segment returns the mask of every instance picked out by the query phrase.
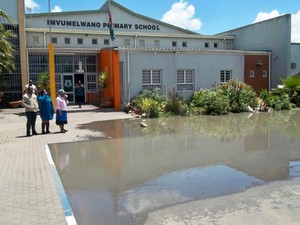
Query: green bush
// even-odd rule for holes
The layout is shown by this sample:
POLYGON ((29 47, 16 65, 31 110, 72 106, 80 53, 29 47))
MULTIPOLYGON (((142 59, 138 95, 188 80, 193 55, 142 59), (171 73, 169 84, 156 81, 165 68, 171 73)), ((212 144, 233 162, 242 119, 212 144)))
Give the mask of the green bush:
POLYGON ((289 95, 291 103, 295 104, 298 107, 300 107, 300 76, 298 75, 294 76, 291 76, 286 79, 281 79, 282 82, 284 86, 283 89, 283 91, 289 95))
POLYGON ((177 94, 175 89, 173 89, 173 91, 169 93, 169 98, 168 98, 164 107, 164 113, 167 115, 171 115, 188 116, 189 114, 189 107, 187 103, 183 97, 177 94))
POLYGON ((193 112, 202 112, 203 114, 212 115, 221 115, 228 114, 230 110, 229 98, 224 93, 224 92, 219 89, 215 90, 199 90, 194 93, 191 99, 191 103, 193 107, 197 107, 202 109, 198 110, 192 109, 193 112))
POLYGON ((131 100, 131 105, 136 108, 141 109, 143 99, 148 98, 148 99, 152 99, 158 102, 162 103, 166 101, 166 97, 163 94, 161 90, 162 89, 156 88, 152 90, 150 90, 146 89, 142 91, 136 96, 132 99, 131 100))
POLYGON ((144 98, 142 99, 141 108, 142 112, 146 113, 148 118, 155 118, 159 117, 159 113, 160 109, 159 102, 156 101, 156 100, 149 98, 144 98))
POLYGON ((289 110, 293 108, 293 104, 290 102, 290 98, 288 94, 286 93, 284 89, 278 88, 270 92, 266 102, 268 106, 278 111, 281 110, 289 110))
POLYGON ((252 87, 251 86, 237 80, 231 80, 218 86, 218 89, 223 91, 226 96, 228 96, 230 105, 230 111, 233 112, 244 112, 248 111, 248 106, 253 107, 251 108, 256 108, 258 104, 257 100, 257 96, 252 87))

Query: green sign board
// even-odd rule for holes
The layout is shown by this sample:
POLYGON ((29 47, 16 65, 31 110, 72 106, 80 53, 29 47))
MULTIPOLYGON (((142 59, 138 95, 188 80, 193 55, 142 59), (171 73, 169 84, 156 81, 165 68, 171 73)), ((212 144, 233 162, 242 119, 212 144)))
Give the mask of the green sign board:
POLYGON ((71 75, 64 75, 63 80, 63 87, 65 92, 73 92, 74 87, 73 82, 73 76, 71 75))

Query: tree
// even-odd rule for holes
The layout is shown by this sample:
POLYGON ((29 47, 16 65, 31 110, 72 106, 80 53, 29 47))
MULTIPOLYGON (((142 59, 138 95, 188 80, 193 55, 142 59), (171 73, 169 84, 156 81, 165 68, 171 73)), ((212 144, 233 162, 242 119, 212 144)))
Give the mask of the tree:
MULTIPOLYGON (((6 29, 4 25, 5 24, 0 23, 0 76, 5 72, 11 73, 15 68, 14 59, 14 50, 13 46, 9 40, 14 37, 15 37, 15 34, 11 31, 6 29)), ((3 21, 7 22, 11 24, 15 24, 12 18, 4 11, 0 9, 0 21, 3 22, 3 21)), ((1 81, 1 76, 0 79, 1 81)))

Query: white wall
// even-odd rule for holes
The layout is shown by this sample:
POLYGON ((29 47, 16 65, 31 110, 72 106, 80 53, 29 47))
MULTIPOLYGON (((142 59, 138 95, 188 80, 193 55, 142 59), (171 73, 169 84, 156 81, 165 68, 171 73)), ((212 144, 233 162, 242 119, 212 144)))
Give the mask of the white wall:
MULTIPOLYGON (((195 72, 195 77, 194 82, 195 86, 194 90, 196 91, 200 88, 211 88, 213 83, 220 83, 220 70, 232 70, 232 78, 244 81, 244 54, 224 54, 212 53, 196 54, 172 52, 164 53, 160 52, 148 52, 130 51, 128 55, 126 51, 120 51, 120 61, 124 63, 124 81, 126 82, 128 78, 128 70, 129 68, 130 83, 129 90, 125 90, 125 94, 130 91, 130 98, 136 96, 142 89, 142 70, 147 69, 158 69, 162 71, 162 88, 171 89, 176 86, 177 72, 178 69, 193 69, 195 72)), ((193 92, 186 92, 182 94, 187 100, 192 96, 193 92)), ((128 102, 127 96, 124 96, 126 101, 128 102)), ((128 87, 127 82, 123 86, 128 87)))

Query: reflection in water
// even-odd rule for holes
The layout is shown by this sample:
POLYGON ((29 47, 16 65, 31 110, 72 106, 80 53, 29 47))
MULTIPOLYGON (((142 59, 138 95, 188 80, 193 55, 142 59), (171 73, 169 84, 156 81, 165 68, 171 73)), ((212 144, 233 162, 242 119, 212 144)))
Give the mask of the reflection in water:
POLYGON ((300 112, 278 112, 280 113, 242 114, 212 117, 208 116, 187 118, 177 117, 146 120, 148 128, 141 128, 139 124, 140 120, 123 120, 109 121, 80 125, 80 129, 89 129, 102 132, 113 139, 97 140, 54 145, 58 148, 51 148, 51 152, 78 224, 107 224, 143 224, 148 212, 173 204, 237 192, 264 182, 287 178, 294 175, 292 161, 300 161, 300 112))

